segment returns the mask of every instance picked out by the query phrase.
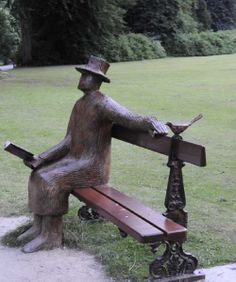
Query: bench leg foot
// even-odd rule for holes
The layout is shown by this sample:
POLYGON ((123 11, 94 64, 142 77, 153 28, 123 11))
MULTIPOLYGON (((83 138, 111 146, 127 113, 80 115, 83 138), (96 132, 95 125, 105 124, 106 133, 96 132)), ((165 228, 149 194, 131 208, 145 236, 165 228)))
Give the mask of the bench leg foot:
POLYGON ((166 249, 163 255, 152 262, 149 269, 151 277, 155 278, 156 279, 161 279, 169 277, 173 277, 190 274, 192 275, 196 269, 198 264, 198 262, 196 258, 190 254, 183 251, 181 243, 169 242, 165 241, 166 247, 166 249))
POLYGON ((78 215, 81 220, 92 220, 99 219, 102 217, 99 214, 92 209, 85 205, 86 206, 82 206, 78 211, 78 215))

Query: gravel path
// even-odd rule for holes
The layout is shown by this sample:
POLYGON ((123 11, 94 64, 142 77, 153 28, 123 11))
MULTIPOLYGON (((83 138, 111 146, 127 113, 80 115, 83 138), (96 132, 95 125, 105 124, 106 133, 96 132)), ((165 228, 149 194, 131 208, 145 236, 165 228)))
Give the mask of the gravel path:
MULTIPOLYGON (((106 276, 105 272, 102 266, 95 260, 93 256, 81 251, 68 249, 57 249, 49 251, 42 251, 30 254, 24 254, 17 248, 10 248, 0 245, 0 271, 1 275, 0 280, 2 282, 70 282, 83 282, 87 281, 92 282, 110 282, 113 280, 106 276)), ((6 233, 27 222, 29 218, 22 216, 24 217, 12 218, 0 218, 0 237, 6 233)))
MULTIPOLYGON (((86 282, 112 282, 112 279, 106 276, 104 269, 94 258, 94 257, 82 251, 67 249, 57 249, 49 251, 42 251, 30 254, 25 254, 21 252, 19 248, 10 248, 0 245, 0 281, 3 282, 86 282)), ((207 269, 202 269, 201 271, 206 274, 206 282, 236 282, 236 264, 229 264, 231 265, 220 266, 207 269)), ((0 218, 0 237, 1 237, 8 232, 27 222, 30 218, 23 216, 22 217, 12 218, 0 218)))

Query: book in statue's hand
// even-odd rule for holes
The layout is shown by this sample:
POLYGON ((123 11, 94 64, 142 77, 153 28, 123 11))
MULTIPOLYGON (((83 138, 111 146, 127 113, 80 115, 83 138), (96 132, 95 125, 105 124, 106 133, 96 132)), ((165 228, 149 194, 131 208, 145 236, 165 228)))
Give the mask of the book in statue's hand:
POLYGON ((5 150, 10 153, 24 160, 24 161, 28 161, 33 160, 34 156, 32 153, 16 145, 9 141, 6 141, 4 145, 4 150, 5 150))

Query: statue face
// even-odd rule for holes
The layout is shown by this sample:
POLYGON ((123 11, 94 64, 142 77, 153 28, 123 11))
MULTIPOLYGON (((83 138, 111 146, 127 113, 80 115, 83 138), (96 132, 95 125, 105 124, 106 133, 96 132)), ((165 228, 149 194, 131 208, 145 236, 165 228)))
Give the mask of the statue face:
POLYGON ((87 91, 100 89, 99 88, 101 84, 101 81, 98 76, 97 76, 93 74, 88 72, 89 73, 85 72, 87 73, 82 73, 79 83, 78 88, 83 91, 87 91))

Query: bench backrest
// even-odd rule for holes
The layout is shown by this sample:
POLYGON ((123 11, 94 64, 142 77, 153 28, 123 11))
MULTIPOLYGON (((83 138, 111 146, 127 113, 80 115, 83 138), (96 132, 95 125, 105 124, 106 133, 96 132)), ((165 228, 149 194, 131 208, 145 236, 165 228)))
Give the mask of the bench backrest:
MULTIPOLYGON (((112 137, 150 150, 169 156, 171 148, 171 138, 167 136, 156 136, 152 138, 148 132, 141 131, 137 130, 132 130, 118 125, 114 125, 112 131, 112 137)), ((203 146, 195 144, 181 140, 179 139, 177 149, 177 158, 183 161, 199 166, 206 166, 206 156, 205 149, 203 146)))

